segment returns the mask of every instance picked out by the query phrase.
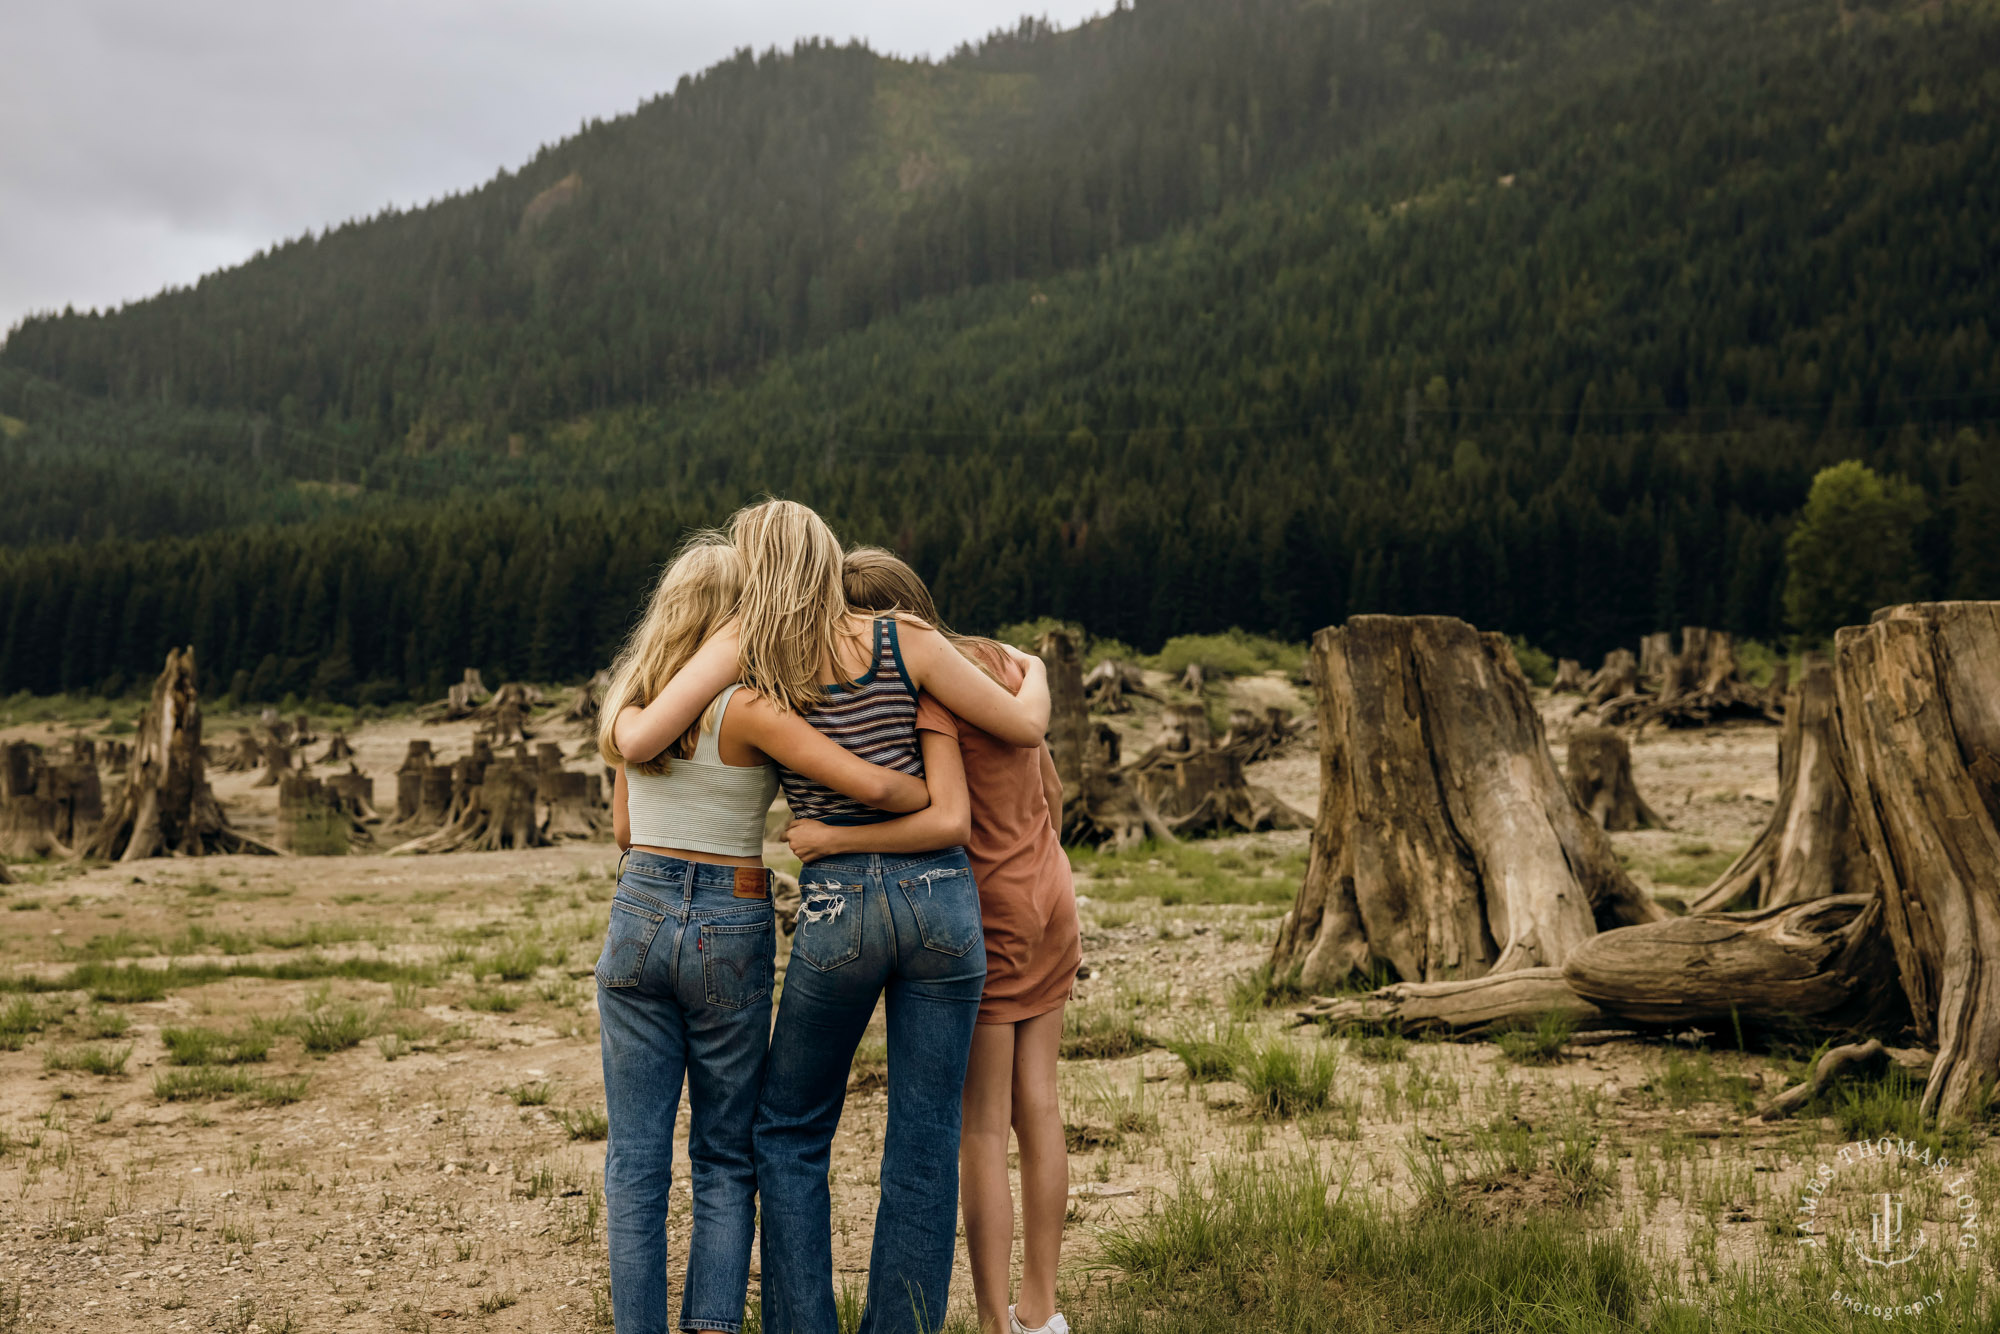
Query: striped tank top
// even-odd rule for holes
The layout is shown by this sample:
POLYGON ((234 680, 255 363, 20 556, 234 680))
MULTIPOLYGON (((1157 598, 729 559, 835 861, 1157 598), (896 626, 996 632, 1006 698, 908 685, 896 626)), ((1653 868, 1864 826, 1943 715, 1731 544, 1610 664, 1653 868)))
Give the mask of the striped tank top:
MULTIPOLYGON (((874 655, 867 673, 850 684, 825 686, 826 700, 804 716, 808 723, 835 742, 869 762, 913 776, 925 776, 916 730, 917 692, 903 669, 895 619, 882 617, 873 622, 874 655)), ((894 813, 876 810, 782 766, 778 775, 793 817, 840 825, 870 824, 896 818, 894 813)))

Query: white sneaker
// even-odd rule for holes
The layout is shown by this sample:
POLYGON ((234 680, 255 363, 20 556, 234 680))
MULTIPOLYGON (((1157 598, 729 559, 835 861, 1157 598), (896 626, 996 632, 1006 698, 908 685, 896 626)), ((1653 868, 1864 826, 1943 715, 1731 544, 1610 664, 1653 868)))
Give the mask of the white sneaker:
POLYGON ((1015 1306, 1010 1305, 1008 1309, 1009 1313, 1010 1334, 1070 1334, 1070 1329, 1061 1312, 1054 1313, 1045 1324, 1035 1329, 1026 1328, 1017 1317, 1015 1306))

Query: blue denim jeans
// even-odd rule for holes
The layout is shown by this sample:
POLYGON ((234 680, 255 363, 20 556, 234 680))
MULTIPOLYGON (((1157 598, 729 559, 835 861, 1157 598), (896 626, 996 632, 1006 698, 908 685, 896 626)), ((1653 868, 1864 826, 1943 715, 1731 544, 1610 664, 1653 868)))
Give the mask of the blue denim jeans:
POLYGON ((666 1233, 674 1129, 684 1075, 689 1092, 693 1224, 679 1328, 738 1332, 742 1323, 755 1221, 756 1180, 750 1130, 766 1059, 774 979, 775 923, 770 897, 737 897, 735 869, 633 852, 620 877, 597 975, 609 1134, 604 1178, 613 1311, 617 1334, 663 1334, 669 1327, 666 1233))
POLYGON ((962 848, 916 857, 871 855, 828 857, 801 871, 802 903, 755 1123, 756 1162, 762 1197, 762 1317, 765 1334, 836 1334, 828 1176, 830 1145, 841 1114, 853 1054, 880 998, 887 994, 888 1118, 862 1334, 939 1329, 944 1322, 955 1246, 962 1088, 985 975, 985 955, 977 891, 962 848))

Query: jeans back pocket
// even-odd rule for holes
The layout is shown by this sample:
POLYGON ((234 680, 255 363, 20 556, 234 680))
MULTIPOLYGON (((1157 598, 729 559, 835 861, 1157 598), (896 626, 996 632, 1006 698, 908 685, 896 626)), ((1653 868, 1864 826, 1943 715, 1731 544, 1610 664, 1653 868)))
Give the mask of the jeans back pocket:
POLYGON ((699 948, 702 955, 705 998, 710 1005, 730 1009, 741 1009, 768 998, 772 991, 775 962, 775 922, 769 918, 758 922, 723 924, 703 923, 699 928, 699 948))
POLYGON ((983 930, 974 876, 965 866, 936 867, 897 882, 909 905, 926 948, 961 958, 982 940, 983 930))
POLYGON ((861 955, 863 887, 861 883, 843 882, 823 874, 815 876, 809 867, 801 876, 801 903, 794 935, 792 956, 826 972, 857 959, 861 955))
POLYGON ((619 896, 614 899, 603 949, 595 971, 598 984, 608 988, 634 987, 639 983, 650 948, 666 916, 662 914, 619 896))

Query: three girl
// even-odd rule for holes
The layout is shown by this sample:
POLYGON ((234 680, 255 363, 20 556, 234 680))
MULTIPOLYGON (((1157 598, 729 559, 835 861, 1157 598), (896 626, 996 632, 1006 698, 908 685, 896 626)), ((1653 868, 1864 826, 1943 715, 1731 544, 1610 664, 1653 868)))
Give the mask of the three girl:
MULTIPOLYGON (((740 511, 730 528, 742 583, 727 621, 727 587, 661 651, 677 561, 622 663, 604 714, 601 749, 625 766, 632 846, 599 973, 611 1139, 605 1176, 612 1234, 614 1311, 620 1331, 663 1328, 665 1179, 681 1067, 688 1067, 697 1219, 680 1327, 737 1330, 747 1276, 749 1199, 742 1112, 755 1099, 751 1162, 763 1209, 763 1327, 777 1334, 834 1334, 828 1158, 854 1050, 879 1000, 887 998, 890 1115, 863 1331, 917 1330, 943 1323, 955 1233, 962 1095, 988 970, 980 898, 965 850, 977 795, 966 791, 961 724, 1028 758, 1043 820, 1048 817, 1037 750, 1048 719, 1048 689, 1040 660, 992 645, 982 671, 928 621, 850 612, 838 541, 810 509, 777 500, 740 511), (770 787, 742 775, 772 757, 795 816, 843 841, 808 860, 784 998, 765 1055, 759 1026, 768 1014, 772 955, 768 896, 747 811, 770 787), (922 823, 888 824, 918 803, 906 786, 921 777, 929 805, 922 823), (630 771, 673 747, 684 757, 660 775, 630 771), (919 741, 919 691, 932 712, 919 741)), ((1039 1266, 1022 1296, 1030 1317, 1039 1313, 1039 1266)), ((1041 1006, 1055 985, 1045 978, 1028 1007, 1041 1006)), ((1044 1302, 1053 1314, 1053 1251, 1044 1302)), ((1003 1121, 999 1191, 1006 1196, 1003 1121)))

